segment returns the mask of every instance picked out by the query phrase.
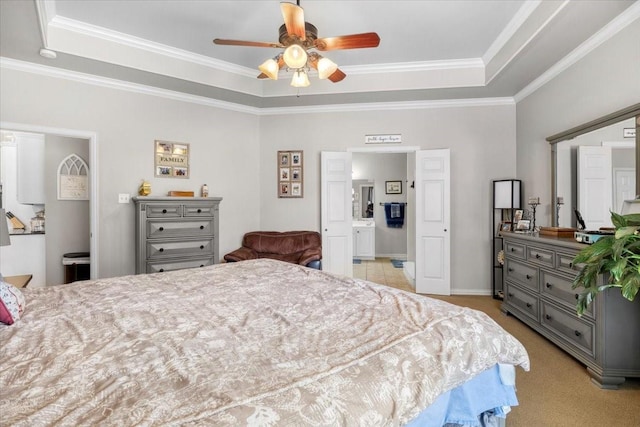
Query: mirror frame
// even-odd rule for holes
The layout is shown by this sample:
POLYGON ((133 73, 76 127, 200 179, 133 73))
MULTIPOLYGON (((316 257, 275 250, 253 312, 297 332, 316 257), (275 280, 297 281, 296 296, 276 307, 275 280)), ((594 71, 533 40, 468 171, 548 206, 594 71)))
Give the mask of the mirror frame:
MULTIPOLYGON (((551 206, 554 208, 557 200, 557 149, 556 144, 563 141, 570 140, 587 133, 636 116, 636 121, 635 125, 636 129, 635 145, 636 149, 635 153, 636 165, 640 165, 640 102, 631 106, 599 118, 575 127, 563 132, 551 136, 545 139, 551 144, 551 206)), ((557 227, 558 223, 557 213, 556 209, 552 209, 552 226, 557 227)), ((636 167, 636 189, 640 189, 640 167, 636 167)))

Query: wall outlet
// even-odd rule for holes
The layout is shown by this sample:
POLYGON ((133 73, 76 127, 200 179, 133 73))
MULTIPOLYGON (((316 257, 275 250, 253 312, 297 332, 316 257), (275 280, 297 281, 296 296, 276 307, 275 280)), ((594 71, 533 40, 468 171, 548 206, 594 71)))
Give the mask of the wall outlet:
POLYGON ((122 193, 121 192, 118 196, 118 203, 125 204, 130 202, 130 194, 122 193))

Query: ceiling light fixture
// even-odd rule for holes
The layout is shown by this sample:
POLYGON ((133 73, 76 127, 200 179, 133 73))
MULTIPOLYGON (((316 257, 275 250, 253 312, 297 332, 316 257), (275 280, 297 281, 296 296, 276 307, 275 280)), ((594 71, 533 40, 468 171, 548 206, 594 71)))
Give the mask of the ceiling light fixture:
POLYGON ((302 87, 308 87, 310 84, 307 73, 306 72, 303 68, 299 68, 301 69, 296 70, 291 81, 291 86, 299 88, 302 87))
POLYGON ((308 71, 312 68, 317 70, 320 79, 327 79, 334 83, 343 80, 346 76, 333 61, 318 54, 314 49, 320 51, 377 47, 380 41, 379 36, 374 32, 347 35, 343 36, 324 38, 318 38, 318 32, 315 26, 305 21, 303 10, 300 6, 300 0, 297 0, 297 4, 282 2, 280 5, 285 24, 279 28, 279 43, 220 39, 213 39, 214 44, 221 45, 278 48, 285 50, 272 59, 268 59, 258 67, 261 72, 258 78, 269 78, 277 81, 279 70, 283 68, 295 72, 290 84, 295 87, 309 87, 308 71))

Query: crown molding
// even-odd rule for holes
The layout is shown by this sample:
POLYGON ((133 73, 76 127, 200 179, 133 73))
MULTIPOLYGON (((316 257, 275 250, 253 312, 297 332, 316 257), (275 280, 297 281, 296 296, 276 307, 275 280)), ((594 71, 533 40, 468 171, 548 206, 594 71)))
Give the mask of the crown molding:
POLYGON ((577 62, 605 42, 633 23, 640 18, 640 1, 635 3, 575 49, 551 67, 514 96, 516 103, 521 101, 552 80, 577 62))
POLYGON ((341 112, 386 111, 416 109, 476 107, 516 105, 512 97, 441 100, 367 103, 322 105, 316 106, 274 107, 260 108, 193 95, 104 77, 17 60, 5 57, 0 57, 0 69, 15 70, 50 77, 63 79, 96 86, 125 91, 213 107, 260 116, 341 112))
POLYGON ((56 15, 56 7, 54 1, 40 0, 35 0, 36 12, 38 20, 38 23, 42 41, 42 48, 49 48, 48 37, 48 26, 51 21, 56 15))

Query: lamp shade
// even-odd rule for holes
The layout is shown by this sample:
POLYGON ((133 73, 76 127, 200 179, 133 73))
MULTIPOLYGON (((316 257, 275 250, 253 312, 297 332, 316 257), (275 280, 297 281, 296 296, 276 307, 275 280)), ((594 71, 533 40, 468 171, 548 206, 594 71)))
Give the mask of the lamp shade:
POLYGON ((286 48, 283 54, 283 59, 289 68, 298 69, 306 65, 307 61, 307 54, 304 48, 297 44, 293 44, 286 48))
POLYGON ((332 75, 336 71, 338 67, 334 62, 327 58, 323 57, 318 61, 317 68, 320 79, 325 79, 332 75))
POLYGON ((7 246, 11 244, 10 240, 8 227, 7 222, 7 220, 4 209, 0 209, 0 246, 7 246))
POLYGON ((307 74, 304 69, 298 69, 294 74, 294 75, 291 82, 291 86, 296 87, 306 87, 310 85, 310 82, 308 78, 307 74))
POLYGON ((521 180, 499 180, 497 181, 493 181, 494 185, 494 203, 493 207, 496 209, 521 209, 521 180))
POLYGON ((278 75, 279 67, 277 62, 273 59, 268 59, 262 64, 257 68, 261 71, 269 78, 273 80, 278 80, 278 75))

